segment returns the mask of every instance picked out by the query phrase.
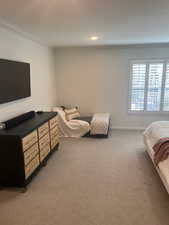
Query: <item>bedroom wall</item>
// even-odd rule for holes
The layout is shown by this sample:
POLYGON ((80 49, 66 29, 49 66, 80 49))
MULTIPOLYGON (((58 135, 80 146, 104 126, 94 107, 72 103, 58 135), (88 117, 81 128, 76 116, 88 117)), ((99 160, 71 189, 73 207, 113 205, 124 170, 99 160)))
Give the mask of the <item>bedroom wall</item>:
POLYGON ((0 121, 7 119, 30 110, 42 109, 49 106, 53 106, 57 104, 56 81, 55 71, 54 52, 50 49, 37 43, 27 39, 20 35, 16 33, 0 27, 0 58, 8 59, 13 60, 27 62, 31 64, 31 89, 32 93, 31 97, 0 105, 0 121))
POLYGON ((155 58, 169 57, 169 45, 148 45, 146 46, 103 47, 61 48, 55 49, 56 61, 57 85, 59 104, 70 106, 76 105, 80 107, 80 111, 84 114, 99 112, 110 112, 112 119, 112 127, 117 128, 145 128, 150 122, 158 120, 169 120, 169 114, 164 116, 159 114, 153 115, 152 114, 146 115, 131 115, 127 113, 128 95, 129 63, 130 59, 155 58))

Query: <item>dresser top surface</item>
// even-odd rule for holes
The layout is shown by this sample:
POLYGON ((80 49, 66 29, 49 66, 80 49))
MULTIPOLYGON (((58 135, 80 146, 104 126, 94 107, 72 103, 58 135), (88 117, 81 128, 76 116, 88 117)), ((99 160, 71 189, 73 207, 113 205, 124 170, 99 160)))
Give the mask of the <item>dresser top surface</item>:
POLYGON ((23 122, 20 124, 10 129, 1 130, 0 133, 0 135, 13 135, 21 137, 24 137, 43 124, 57 115, 57 112, 44 112, 40 114, 35 113, 35 117, 32 118, 27 120, 28 121, 23 122))

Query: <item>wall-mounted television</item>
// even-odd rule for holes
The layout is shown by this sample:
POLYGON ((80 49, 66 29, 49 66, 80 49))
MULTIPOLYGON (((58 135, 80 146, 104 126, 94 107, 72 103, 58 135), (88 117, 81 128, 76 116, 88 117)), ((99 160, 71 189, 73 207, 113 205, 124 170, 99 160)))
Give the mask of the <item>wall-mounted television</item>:
POLYGON ((9 102, 23 98, 29 97, 31 95, 30 78, 30 63, 18 62, 4 59, 0 59, 0 104, 9 102))

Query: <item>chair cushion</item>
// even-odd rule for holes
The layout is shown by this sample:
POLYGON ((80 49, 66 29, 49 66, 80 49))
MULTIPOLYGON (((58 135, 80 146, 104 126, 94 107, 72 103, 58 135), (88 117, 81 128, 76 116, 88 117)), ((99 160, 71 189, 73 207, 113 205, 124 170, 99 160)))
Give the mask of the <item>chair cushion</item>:
POLYGON ((80 116, 80 113, 76 107, 71 109, 66 109, 64 110, 66 115, 66 118, 68 121, 80 116))

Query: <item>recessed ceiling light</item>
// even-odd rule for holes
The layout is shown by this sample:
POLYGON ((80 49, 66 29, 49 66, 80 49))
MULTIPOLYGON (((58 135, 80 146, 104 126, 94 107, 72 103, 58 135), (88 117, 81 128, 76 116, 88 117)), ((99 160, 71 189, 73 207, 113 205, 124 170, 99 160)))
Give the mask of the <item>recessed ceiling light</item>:
POLYGON ((97 36, 91 36, 90 39, 94 41, 99 39, 99 37, 97 36))

